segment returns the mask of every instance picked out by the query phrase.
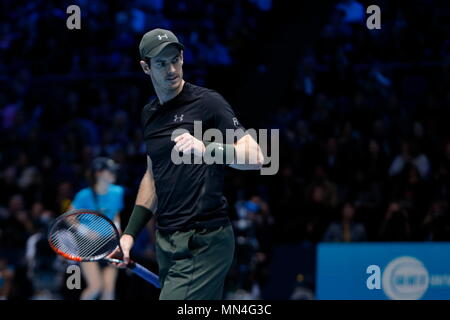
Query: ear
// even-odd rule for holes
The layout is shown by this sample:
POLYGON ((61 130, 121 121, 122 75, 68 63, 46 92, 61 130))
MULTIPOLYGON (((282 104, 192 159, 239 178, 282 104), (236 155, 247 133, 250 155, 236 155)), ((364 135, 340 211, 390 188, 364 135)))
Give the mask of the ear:
POLYGON ((140 63, 142 69, 145 74, 150 75, 150 67, 145 61, 141 60, 140 63))

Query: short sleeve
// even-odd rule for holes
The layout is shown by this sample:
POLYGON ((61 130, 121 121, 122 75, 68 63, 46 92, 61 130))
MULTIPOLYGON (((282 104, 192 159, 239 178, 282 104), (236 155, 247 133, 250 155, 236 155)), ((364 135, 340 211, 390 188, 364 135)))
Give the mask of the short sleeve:
POLYGON ((72 202, 72 205, 74 209, 89 209, 89 205, 87 199, 87 194, 85 189, 81 190, 75 195, 75 196, 72 202))
POLYGON ((241 125, 229 103, 217 92, 212 91, 205 94, 203 101, 205 109, 205 115, 208 127, 213 128, 219 129, 225 138, 227 129, 231 129, 235 130, 239 129, 240 134, 236 136, 238 140, 243 136, 246 129, 241 125))

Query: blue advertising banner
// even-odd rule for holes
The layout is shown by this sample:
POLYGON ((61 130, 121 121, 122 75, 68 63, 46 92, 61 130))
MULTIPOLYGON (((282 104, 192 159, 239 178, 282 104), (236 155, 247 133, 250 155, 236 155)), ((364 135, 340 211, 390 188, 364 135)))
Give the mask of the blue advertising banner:
POLYGON ((320 243, 317 249, 316 298, 323 300, 382 300, 386 299, 399 300, 450 300, 450 243, 434 242, 408 243, 386 243, 320 243))

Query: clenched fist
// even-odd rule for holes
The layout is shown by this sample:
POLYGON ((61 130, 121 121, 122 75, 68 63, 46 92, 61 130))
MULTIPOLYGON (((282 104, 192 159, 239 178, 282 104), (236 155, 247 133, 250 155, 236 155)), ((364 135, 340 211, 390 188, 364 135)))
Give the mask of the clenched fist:
POLYGON ((174 141, 176 143, 174 149, 178 152, 183 152, 181 153, 186 154, 193 153, 195 157, 196 156, 201 157, 205 151, 205 147, 204 143, 193 136, 189 133, 183 133, 175 138, 174 141))

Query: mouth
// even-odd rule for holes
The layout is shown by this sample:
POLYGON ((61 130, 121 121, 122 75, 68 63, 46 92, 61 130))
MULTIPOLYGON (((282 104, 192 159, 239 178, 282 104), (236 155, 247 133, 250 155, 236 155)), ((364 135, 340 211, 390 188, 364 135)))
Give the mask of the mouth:
POLYGON ((179 76, 172 76, 174 77, 169 77, 165 79, 168 81, 173 81, 179 78, 177 77, 179 76))

